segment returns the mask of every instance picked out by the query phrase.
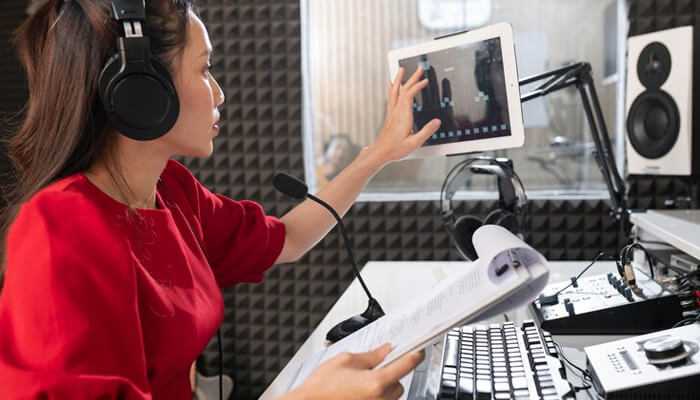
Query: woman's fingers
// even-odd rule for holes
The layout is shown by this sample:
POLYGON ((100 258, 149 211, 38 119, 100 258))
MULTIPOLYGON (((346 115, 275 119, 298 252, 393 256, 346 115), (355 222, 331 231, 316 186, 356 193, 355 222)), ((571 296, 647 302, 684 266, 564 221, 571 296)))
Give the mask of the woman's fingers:
POLYGON ((419 66, 416 70, 404 85, 403 85, 405 89, 409 89, 418 82, 420 81, 423 75, 423 71, 422 67, 419 66))
POLYGON ((351 365, 363 369, 371 369, 375 367, 381 363, 391 351, 392 348, 390 344, 386 343, 381 346, 373 350, 366 352, 362 353, 358 353, 352 354, 351 365))
POLYGON ((418 352, 413 352, 405 355, 377 371, 385 382, 397 382, 414 369, 422 362, 425 356, 425 352, 422 351, 418 352))
POLYGON ((429 80, 425 79, 416 83, 416 84, 409 88, 405 90, 405 97, 406 101, 412 104, 413 100, 414 97, 423 89, 428 85, 428 81, 429 80))
POLYGON ((403 78, 405 70, 402 66, 397 73, 391 85, 390 84, 388 103, 388 111, 390 111, 396 104, 398 100, 399 96, 399 92, 403 78))
POLYGON ((396 383, 387 388, 387 389, 382 397, 382 399, 391 400, 395 400, 400 399, 404 392, 404 388, 400 383, 396 383))
POLYGON ((412 146, 416 148, 420 146, 425 142, 440 128, 441 124, 441 119, 433 119, 422 127, 420 131, 413 135, 407 140, 413 141, 412 146))
POLYGON ((426 87, 428 83, 428 79, 420 79, 423 75, 423 70, 419 66, 413 74, 405 84, 401 84, 405 70, 402 66, 397 73, 395 78, 389 89, 387 105, 387 116, 389 116, 393 110, 401 100, 412 104, 413 98, 417 95, 419 91, 426 87))

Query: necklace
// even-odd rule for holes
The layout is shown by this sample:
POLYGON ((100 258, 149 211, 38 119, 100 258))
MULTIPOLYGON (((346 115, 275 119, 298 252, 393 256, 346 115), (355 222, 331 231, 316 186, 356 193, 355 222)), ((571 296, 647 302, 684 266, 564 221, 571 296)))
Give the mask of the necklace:
POLYGON ((111 173, 110 172, 111 180, 111 184, 107 184, 99 179, 98 176, 88 171, 84 171, 84 175, 96 186, 106 194, 121 203, 134 208, 157 208, 156 199, 156 192, 154 191, 145 201, 139 202, 131 202, 122 190, 122 189, 115 181, 111 173))

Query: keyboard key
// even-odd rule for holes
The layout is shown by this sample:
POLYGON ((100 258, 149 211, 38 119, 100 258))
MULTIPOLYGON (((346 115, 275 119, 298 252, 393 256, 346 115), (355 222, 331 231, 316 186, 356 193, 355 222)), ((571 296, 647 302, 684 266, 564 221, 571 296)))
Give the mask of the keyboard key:
POLYGON ((487 379, 477 379, 476 383, 477 399, 483 399, 491 400, 491 381, 487 379))
POLYGON ((547 378, 543 379, 538 379, 539 383, 540 383, 540 387, 554 387, 554 381, 550 378, 547 378))
POLYGON ((467 397, 473 395, 474 391, 474 383, 472 379, 462 379, 460 378, 459 382, 458 391, 459 389, 458 398, 462 399, 463 398, 470 398, 472 397, 467 397))
POLYGON ((555 389, 553 388, 544 388, 539 392, 543 395, 556 395, 557 393, 555 389))
POLYGON ((510 390, 510 385, 507 383, 501 383, 495 382, 494 385, 494 390, 498 392, 509 392, 510 390))
POLYGON ((444 360, 444 366, 451 366, 456 367, 458 358, 458 340, 448 337, 445 343, 444 360))
POLYGON ((552 375, 551 374, 548 369, 543 371, 536 371, 536 376, 537 374, 538 379, 546 379, 551 378, 552 375))
POLYGON ((454 399, 457 392, 456 388, 457 386, 456 381, 448 380, 444 380, 441 382, 440 395, 440 399, 454 399))
POLYGON ((527 389, 528 385, 527 380, 523 377, 513 377, 511 382, 514 389, 527 389))

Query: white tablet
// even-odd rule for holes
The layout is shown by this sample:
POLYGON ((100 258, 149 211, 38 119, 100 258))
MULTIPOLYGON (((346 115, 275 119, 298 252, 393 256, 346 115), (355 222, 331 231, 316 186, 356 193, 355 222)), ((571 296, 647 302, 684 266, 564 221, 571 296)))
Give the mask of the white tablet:
POLYGON ((524 130, 512 29, 508 23, 499 23, 475 30, 404 48, 392 50, 388 55, 391 77, 395 76, 400 66, 405 68, 404 80, 408 78, 420 64, 429 83, 414 99, 415 132, 436 117, 442 121, 440 129, 419 149, 412 154, 409 158, 460 154, 518 147, 524 145, 524 130))

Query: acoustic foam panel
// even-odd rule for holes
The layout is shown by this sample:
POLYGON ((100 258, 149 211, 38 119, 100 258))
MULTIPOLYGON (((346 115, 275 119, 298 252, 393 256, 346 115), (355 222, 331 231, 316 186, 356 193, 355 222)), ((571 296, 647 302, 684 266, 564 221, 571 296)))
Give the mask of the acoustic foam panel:
MULTIPOLYGON (((227 102, 223 109, 224 127, 215 142, 215 155, 205 160, 183 159, 208 188, 235 198, 249 198, 262 202, 270 214, 282 215, 295 203, 272 189, 271 178, 276 169, 303 177, 303 153, 301 132, 300 5, 297 1, 198 1, 200 14, 207 24, 214 46, 214 71, 226 92, 227 102)), ((256 399, 287 362, 353 278, 351 267, 338 233, 333 232, 297 264, 273 268, 262 285, 240 285, 225 291, 225 321, 221 329, 224 337, 225 371, 236 379, 236 399, 256 399)), ((353 207, 346 220, 361 265, 370 260, 458 260, 443 227, 436 202, 392 202, 388 203, 360 203, 353 207)), ((606 201, 531 201, 526 222, 526 240, 551 259, 591 259, 599 250, 614 251, 623 239, 617 233, 617 226, 608 216, 609 210, 606 201)), ((1 111, 18 111, 26 98, 26 84, 10 46, 1 46, 5 52, 0 67, 3 72, 1 111)), ((669 183, 644 177, 640 183, 631 185, 630 196, 647 203, 663 201, 669 183)), ((19 0, 8 0, 0 12, 0 39, 4 42, 22 19, 25 3, 19 0)), ((641 21, 638 26, 661 24, 653 16, 667 2, 647 2, 636 9, 651 21, 641 21)), ((493 202, 471 202, 459 205, 458 213, 484 216, 493 206, 493 202)), ((215 342, 203 354, 201 368, 212 375, 217 370, 215 342)), ((696 4, 691 2, 677 2, 676 9, 686 10, 696 4)), ((682 194, 682 185, 669 184, 682 194)))

